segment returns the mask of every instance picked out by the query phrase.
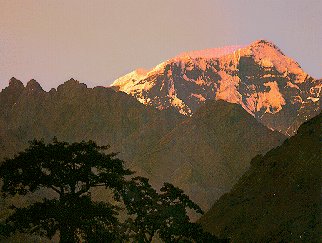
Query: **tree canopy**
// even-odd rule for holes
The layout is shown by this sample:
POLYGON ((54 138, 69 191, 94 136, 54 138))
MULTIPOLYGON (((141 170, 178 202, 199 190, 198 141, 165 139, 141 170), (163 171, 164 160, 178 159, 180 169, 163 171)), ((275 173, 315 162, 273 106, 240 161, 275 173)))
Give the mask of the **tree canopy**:
POLYGON ((135 176, 133 172, 125 168, 123 161, 117 158, 116 153, 105 153, 109 146, 99 146, 93 141, 74 143, 61 142, 54 138, 52 143, 47 144, 40 140, 31 141, 29 148, 10 159, 5 159, 0 166, 0 176, 3 181, 2 192, 6 197, 29 194, 41 189, 52 190, 56 196, 52 198, 44 197, 41 201, 33 203, 25 207, 17 207, 12 205, 13 212, 0 227, 0 233, 6 237, 17 231, 30 234, 37 234, 52 238, 55 234, 59 234, 60 242, 122 242, 126 241, 145 242, 151 242, 153 237, 157 235, 166 242, 195 242, 197 238, 199 242, 214 242, 217 238, 204 232, 199 225, 191 222, 187 213, 187 208, 198 213, 203 213, 200 207, 189 199, 182 190, 166 182, 159 192, 150 185, 147 178, 135 176), (96 187, 104 187, 112 191, 114 200, 123 206, 116 206, 110 202, 94 201, 91 195, 91 190, 96 187), (121 212, 127 215, 126 220, 121 220, 119 216, 121 212))

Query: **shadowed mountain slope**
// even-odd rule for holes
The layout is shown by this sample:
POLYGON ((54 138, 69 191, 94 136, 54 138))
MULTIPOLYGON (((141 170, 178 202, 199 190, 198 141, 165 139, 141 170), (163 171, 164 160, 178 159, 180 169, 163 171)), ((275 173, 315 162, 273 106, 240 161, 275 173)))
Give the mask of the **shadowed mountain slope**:
POLYGON ((270 151, 264 156, 256 156, 251 163, 251 168, 242 177, 230 192, 221 197, 207 213, 200 220, 204 228, 222 237, 228 237, 234 242, 320 242, 321 230, 321 141, 321 128, 322 118, 321 114, 302 125, 295 136, 288 139, 280 146, 270 151))
MULTIPOLYGON (((192 117, 187 119, 178 125, 171 131, 161 138, 154 147, 131 158, 123 157, 126 159, 133 159, 135 164, 139 164, 149 175, 153 183, 159 186, 162 181, 169 181, 180 187, 197 202, 206 209, 220 196, 229 190, 248 167, 250 159, 258 154, 264 153, 273 147, 277 146, 284 140, 284 136, 276 132, 270 130, 261 124, 238 105, 225 102, 226 101, 209 101, 196 112, 192 117)), ((124 145, 125 151, 134 146, 130 143, 124 145)))

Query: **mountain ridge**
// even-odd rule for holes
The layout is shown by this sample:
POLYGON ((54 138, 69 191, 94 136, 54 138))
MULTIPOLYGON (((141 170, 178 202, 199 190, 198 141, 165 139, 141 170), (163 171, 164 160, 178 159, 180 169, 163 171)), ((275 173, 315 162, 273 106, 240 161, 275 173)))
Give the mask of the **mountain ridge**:
MULTIPOLYGON (((184 120, 158 140, 158 142, 144 153, 134 154, 131 158, 127 157, 122 157, 126 160, 133 160, 148 172, 152 183, 159 188, 163 179, 179 186, 195 201, 206 210, 219 196, 228 191, 242 174, 248 168, 250 159, 257 154, 262 154, 266 152, 271 148, 280 144, 286 138, 281 134, 270 130, 258 122, 243 109, 240 106, 223 101, 209 100, 194 114, 184 120)), ((128 151, 131 145, 125 145, 123 150, 128 151)))
POLYGON ((112 89, 103 87, 88 88, 74 79, 70 79, 63 84, 48 92, 42 90, 35 81, 31 81, 24 87, 21 82, 16 80, 0 93, 0 128, 0 156, 12 156, 26 147, 27 141, 35 138, 49 140, 54 136, 61 140, 72 142, 91 139, 102 145, 111 144, 111 151, 120 152, 118 156, 126 161, 126 165, 141 175, 148 177, 157 187, 166 180, 184 188, 191 197, 198 202, 202 199, 201 205, 206 209, 213 203, 212 199, 227 191, 246 168, 251 157, 264 152, 277 145, 286 138, 279 133, 271 131, 257 121, 239 106, 222 101, 209 101, 201 107, 199 112, 190 117, 186 117, 171 109, 161 111, 157 109, 142 104, 134 98, 122 92, 117 92, 112 89), (214 170, 218 175, 217 180, 209 173, 214 170), (203 183, 202 178, 206 178, 203 183))
POLYGON ((222 99, 229 102, 239 104, 259 121, 270 128, 284 133, 289 136, 293 134, 301 123, 305 121, 307 117, 302 116, 300 109, 309 110, 312 115, 317 114, 321 108, 320 101, 322 82, 318 79, 314 79, 302 70, 299 64, 287 56, 273 43, 265 40, 258 40, 245 47, 234 50, 230 53, 214 58, 192 57, 188 55, 178 56, 161 63, 149 71, 141 72, 134 71, 114 81, 111 86, 116 90, 122 91, 133 96, 143 104, 155 107, 161 110, 173 107, 182 114, 190 116, 208 99, 222 99))
POLYGON ((43 90, 37 81, 31 80, 25 87, 22 82, 14 78, 9 81, 9 86, 3 89, 0 93, 0 119, 1 133, 7 137, 10 132, 12 139, 0 139, 4 142, 11 143, 9 142, 17 143, 17 145, 2 151, 1 155, 5 155, 7 151, 17 152, 25 146, 28 140, 36 138, 40 138, 51 139, 54 135, 61 139, 69 140, 71 137, 73 140, 92 139, 100 143, 118 144, 127 136, 141 127, 146 123, 153 122, 155 119, 160 121, 160 127, 164 124, 170 125, 172 116, 174 120, 181 118, 179 114, 169 111, 167 113, 168 121, 161 117, 161 113, 152 107, 146 107, 133 98, 124 93, 119 93, 110 88, 100 87, 90 88, 74 79, 69 80, 48 92, 43 90), (105 133, 105 138, 98 132, 105 133), (108 127, 112 124, 113 130, 108 127))

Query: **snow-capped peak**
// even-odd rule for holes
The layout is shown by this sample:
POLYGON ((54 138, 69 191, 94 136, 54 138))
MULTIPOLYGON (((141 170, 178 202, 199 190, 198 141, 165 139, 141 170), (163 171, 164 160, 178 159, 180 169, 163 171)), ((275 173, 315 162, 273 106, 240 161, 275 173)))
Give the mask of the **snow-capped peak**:
MULTIPOLYGON (((228 102, 239 104, 248 112, 269 127, 285 133, 294 124, 294 120, 300 111, 309 107, 315 112, 320 110, 321 80, 315 80, 302 70, 298 63, 283 54, 281 50, 273 43, 265 40, 258 40, 247 46, 230 46, 182 53, 175 57, 161 63, 150 70, 136 70, 116 80, 112 86, 137 98, 141 103, 153 106, 159 109, 165 109, 173 107, 183 114, 190 116, 207 100, 211 99, 224 100, 228 102), (282 119, 273 117, 284 116, 282 115, 295 116, 285 118, 286 122, 282 119), (281 113, 282 109, 286 111, 281 113)), ((292 132, 287 134, 295 133, 292 127, 292 132)))

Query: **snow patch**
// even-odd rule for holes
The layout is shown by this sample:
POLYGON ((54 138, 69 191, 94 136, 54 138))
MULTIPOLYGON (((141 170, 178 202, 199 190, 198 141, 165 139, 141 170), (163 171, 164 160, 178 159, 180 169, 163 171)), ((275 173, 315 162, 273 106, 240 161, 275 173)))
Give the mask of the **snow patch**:
POLYGON ((313 97, 309 97, 306 99, 312 100, 314 102, 318 102, 319 100, 319 98, 313 97))
POLYGON ((288 81, 286 86, 292 88, 299 89, 297 90, 301 89, 297 86, 299 85, 296 85, 290 82, 289 83, 288 81))
POLYGON ((197 94, 193 93, 189 96, 197 98, 200 102, 204 102, 206 100, 201 94, 197 94))
POLYGON ((265 113, 270 113, 274 114, 278 112, 282 109, 282 106, 286 104, 285 100, 279 90, 279 89, 278 85, 276 81, 272 82, 268 82, 263 85, 270 88, 271 89, 267 92, 259 92, 258 95, 258 99, 257 108, 256 106, 257 111, 261 110, 262 108, 266 108, 265 113))

